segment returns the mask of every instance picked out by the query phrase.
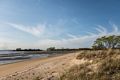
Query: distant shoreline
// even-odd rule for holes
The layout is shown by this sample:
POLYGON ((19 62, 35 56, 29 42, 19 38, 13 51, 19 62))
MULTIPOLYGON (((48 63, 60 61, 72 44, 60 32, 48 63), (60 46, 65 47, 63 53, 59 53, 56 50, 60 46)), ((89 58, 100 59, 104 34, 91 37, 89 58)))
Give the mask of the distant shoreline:
MULTIPOLYGON (((38 55, 40 55, 40 57, 37 57, 37 58, 23 57, 22 56, 17 58, 12 58, 12 59, 11 58, 1 59, 1 61, 0 61, 0 67, 1 65, 12 64, 12 63, 23 62, 23 61, 27 61, 27 60, 34 60, 34 59, 43 59, 43 58, 49 58, 50 57, 60 56, 60 55, 67 54, 67 53, 70 53, 70 51, 62 53, 64 51, 60 52, 60 51, 57 51, 57 52, 55 51, 54 52, 49 52, 49 53, 48 52, 45 52, 44 54, 45 56, 42 56, 43 55, 43 53, 42 54, 38 54, 38 55), (59 52, 57 53, 57 52, 59 52)), ((37 55, 37 54, 34 53, 32 53, 32 55, 37 55)), ((7 57, 10 57, 11 55, 7 55, 7 57)), ((29 54, 29 53, 28 54, 29 54)), ((31 54, 31 53, 30 53, 31 54)), ((6 55, 6 54, 5 55, 6 55)), ((16 55, 16 54, 15 54, 16 55)), ((18 56, 19 56, 19 55, 18 56)), ((14 57, 14 56, 13 57, 14 57)))

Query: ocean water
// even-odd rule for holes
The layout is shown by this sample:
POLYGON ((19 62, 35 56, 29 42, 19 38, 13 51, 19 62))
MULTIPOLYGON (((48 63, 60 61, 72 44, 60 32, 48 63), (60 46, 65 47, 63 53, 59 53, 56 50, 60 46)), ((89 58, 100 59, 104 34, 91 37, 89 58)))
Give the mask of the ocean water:
POLYGON ((17 51, 13 51, 7 50, 0 50, 0 54, 6 54, 17 53, 17 51))
POLYGON ((32 54, 26 53, 23 51, 0 51, 0 65, 3 64, 14 63, 15 62, 22 61, 30 59, 39 58, 44 58, 49 56, 49 54, 32 54))

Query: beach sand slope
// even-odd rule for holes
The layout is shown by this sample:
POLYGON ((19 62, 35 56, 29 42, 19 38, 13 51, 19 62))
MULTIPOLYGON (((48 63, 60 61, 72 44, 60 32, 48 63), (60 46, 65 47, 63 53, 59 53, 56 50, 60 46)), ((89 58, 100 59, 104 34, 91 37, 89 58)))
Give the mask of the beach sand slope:
POLYGON ((57 78, 61 75, 62 75, 63 72, 67 70, 65 69, 68 69, 70 66, 69 62, 74 58, 75 54, 76 53, 69 53, 71 54, 66 54, 61 56, 53 57, 41 59, 37 59, 25 61, 11 64, 3 65, 0 66, 0 80, 36 80, 34 79, 39 78, 41 80, 56 80, 56 78, 57 78))

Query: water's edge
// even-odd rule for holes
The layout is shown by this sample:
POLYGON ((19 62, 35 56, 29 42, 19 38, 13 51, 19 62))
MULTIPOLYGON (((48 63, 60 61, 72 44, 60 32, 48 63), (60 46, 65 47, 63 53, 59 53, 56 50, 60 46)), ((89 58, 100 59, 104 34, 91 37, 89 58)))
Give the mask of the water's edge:
POLYGON ((9 64, 18 62, 28 60, 40 58, 45 58, 50 57, 57 56, 69 53, 73 53, 75 51, 0 51, 0 65, 9 64))

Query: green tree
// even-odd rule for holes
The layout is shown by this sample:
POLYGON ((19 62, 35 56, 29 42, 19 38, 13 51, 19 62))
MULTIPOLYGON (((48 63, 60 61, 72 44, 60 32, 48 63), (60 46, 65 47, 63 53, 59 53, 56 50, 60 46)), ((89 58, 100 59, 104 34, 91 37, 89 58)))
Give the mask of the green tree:
POLYGON ((100 38, 97 38, 95 42, 94 40, 94 43, 92 47, 95 49, 99 49, 112 48, 119 48, 120 46, 120 36, 112 35, 110 36, 104 36, 100 38))
POLYGON ((46 51, 54 51, 55 49, 55 47, 51 47, 46 49, 48 50, 46 51))

